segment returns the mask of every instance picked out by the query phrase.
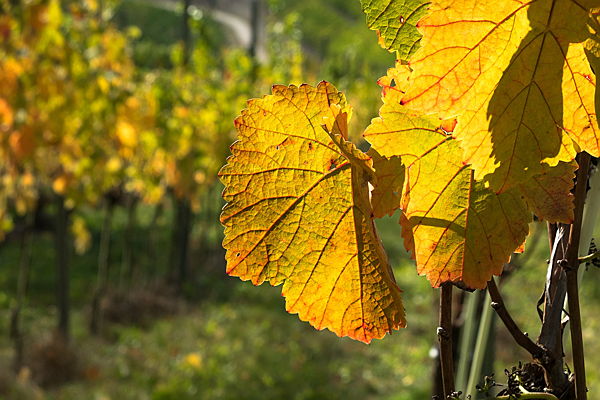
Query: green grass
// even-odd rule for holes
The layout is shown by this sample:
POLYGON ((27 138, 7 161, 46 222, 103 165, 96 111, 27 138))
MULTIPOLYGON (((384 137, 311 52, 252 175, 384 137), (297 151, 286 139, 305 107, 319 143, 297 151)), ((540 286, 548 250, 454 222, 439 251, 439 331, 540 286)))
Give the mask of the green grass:
POLYGON ((284 399, 373 399, 392 398, 415 399, 423 395, 423 381, 418 382, 419 377, 428 373, 420 369, 422 363, 396 362, 417 358, 426 361, 427 345, 419 351, 407 351, 399 337, 391 337, 371 347, 348 340, 340 339, 327 332, 316 332, 305 324, 282 312, 283 305, 276 291, 264 288, 245 294, 240 292, 232 302, 217 304, 205 304, 198 310, 184 316, 158 322, 149 332, 129 327, 118 330, 119 349, 115 354, 113 349, 101 358, 111 361, 103 368, 106 376, 91 385, 73 384, 48 397, 58 399, 79 398, 83 395, 100 395, 121 399, 147 398, 156 399, 284 399), (198 363, 189 362, 192 356, 198 363))
MULTIPOLYGON (((428 393, 430 367, 427 355, 431 344, 430 326, 433 321, 428 318, 413 320, 411 330, 392 335, 369 346, 347 339, 341 339, 327 331, 318 332, 294 316, 284 312, 283 298, 279 295, 279 288, 255 287, 236 281, 229 287, 233 291, 228 302, 210 300, 192 305, 187 313, 157 321, 148 329, 119 326, 111 328, 111 341, 90 338, 85 331, 85 315, 81 311, 76 314, 74 343, 83 360, 84 368, 93 378, 76 382, 45 392, 44 399, 72 399, 91 398, 114 399, 404 399, 423 399, 428 393)), ((52 315, 41 309, 29 311, 26 324, 30 340, 40 339, 34 332, 48 332, 53 324, 52 315)), ((413 315, 430 314, 431 307, 427 295, 411 301, 413 315)), ((31 389, 31 382, 20 384, 21 395, 31 389)), ((3 337, 2 344, 4 358, 9 355, 8 344, 3 337)), ((12 397, 26 400, 30 397, 12 397)))

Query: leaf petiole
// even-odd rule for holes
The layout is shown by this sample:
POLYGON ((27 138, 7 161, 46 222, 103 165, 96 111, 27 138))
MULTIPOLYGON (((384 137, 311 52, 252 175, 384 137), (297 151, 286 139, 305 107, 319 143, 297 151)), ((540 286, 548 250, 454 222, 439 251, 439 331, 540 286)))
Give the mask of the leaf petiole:
POLYGON ((581 257, 580 256, 578 260, 580 264, 582 264, 590 262, 596 259, 600 259, 600 251, 597 251, 597 252, 586 255, 586 256, 581 257))

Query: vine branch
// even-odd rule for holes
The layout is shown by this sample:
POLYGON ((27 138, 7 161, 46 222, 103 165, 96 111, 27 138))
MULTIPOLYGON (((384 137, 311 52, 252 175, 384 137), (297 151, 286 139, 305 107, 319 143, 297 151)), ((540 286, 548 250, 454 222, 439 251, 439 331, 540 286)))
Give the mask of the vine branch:
POLYGON ((534 359, 539 359, 540 357, 545 351, 542 347, 537 344, 530 338, 519 328, 506 308, 503 299, 493 278, 488 283, 488 291, 492 300, 491 306, 498 315, 513 338, 519 345, 531 354, 534 359))
POLYGON ((452 284, 446 281, 441 287, 439 314, 439 325, 437 332, 440 349, 440 360, 444 393, 445 398, 451 395, 454 391, 454 370, 452 339, 452 284))
POLYGON ((567 290, 571 336, 571 345, 572 345, 576 395, 577 400, 587 400, 587 394, 583 342, 579 298, 579 293, 577 273, 580 265, 578 254, 583 215, 583 211, 587 189, 587 185, 590 163, 590 155, 584 152, 578 155, 577 159, 579 166, 577 173, 577 177, 575 191, 575 200, 574 221, 571 226, 564 268, 566 272, 567 284, 567 290))
POLYGON ((556 393, 565 393, 573 384, 569 381, 564 368, 563 330, 563 313, 566 296, 566 274, 560 264, 560 260, 564 259, 568 242, 567 231, 571 227, 566 224, 549 224, 548 229, 550 244, 550 257, 543 294, 538 305, 543 305, 542 324, 537 343, 547 350, 546 357, 537 360, 545 370, 546 387, 556 393))
MULTIPOLYGON (((529 392, 527 393, 521 393, 518 397, 518 399, 523 400, 531 399, 532 400, 560 400, 552 394, 543 392, 529 392)), ((514 395, 504 395, 502 396, 495 397, 495 399, 500 400, 512 400, 516 398, 514 395)))

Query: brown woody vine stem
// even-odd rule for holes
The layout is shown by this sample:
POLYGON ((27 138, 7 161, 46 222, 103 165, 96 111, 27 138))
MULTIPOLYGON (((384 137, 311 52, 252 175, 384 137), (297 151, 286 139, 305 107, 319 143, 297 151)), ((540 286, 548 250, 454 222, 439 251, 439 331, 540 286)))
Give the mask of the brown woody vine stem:
POLYGON ((488 283, 488 291, 492 300, 491 306, 496 312, 515 341, 523 348, 531 354, 534 359, 539 359, 545 350, 525 334, 517 325, 506 308, 503 299, 493 278, 488 283))
POLYGON ((440 360, 444 393, 444 398, 450 396, 454 391, 454 370, 452 339, 452 284, 448 282, 441 285, 441 289, 439 313, 439 326, 437 332, 440 349, 440 360))
POLYGON ((548 229, 550 245, 550 258, 544 291, 543 298, 540 304, 543 304, 542 323, 540 334, 537 341, 547 352, 543 358, 537 360, 544 369, 547 388, 558 394, 563 394, 571 387, 564 369, 563 328, 562 324, 564 304, 566 297, 566 275, 560 264, 560 260, 564 259, 568 242, 567 231, 571 226, 567 224, 548 224, 548 229))
POLYGON ((578 254, 584 206, 586 195, 590 161, 590 157, 588 153, 583 152, 578 155, 578 162, 579 166, 575 190, 575 200, 574 221, 571 226, 567 251, 565 267, 567 280, 567 290, 571 336, 571 343, 573 354, 573 358, 575 377, 576 400, 587 400, 587 394, 584 355, 579 298, 579 294, 577 273, 580 264, 578 254))
MULTIPOLYGON (((527 393, 522 393, 517 397, 521 400, 531 399, 534 400, 560 400, 552 394, 548 393, 540 392, 529 392, 527 393)), ((495 397, 496 400, 512 400, 517 398, 513 395, 507 395, 495 397)))

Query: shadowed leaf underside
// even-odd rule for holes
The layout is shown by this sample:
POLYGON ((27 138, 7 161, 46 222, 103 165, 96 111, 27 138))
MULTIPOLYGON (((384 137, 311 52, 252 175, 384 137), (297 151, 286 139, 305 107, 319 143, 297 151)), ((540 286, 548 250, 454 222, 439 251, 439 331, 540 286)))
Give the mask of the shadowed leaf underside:
POLYGON ((380 46, 392 52, 396 52, 398 59, 403 60, 408 60, 413 53, 417 50, 421 36, 416 27, 417 22, 426 13, 428 1, 419 0, 361 0, 362 8, 367 17, 367 24, 369 28, 376 31, 379 37, 380 46))

